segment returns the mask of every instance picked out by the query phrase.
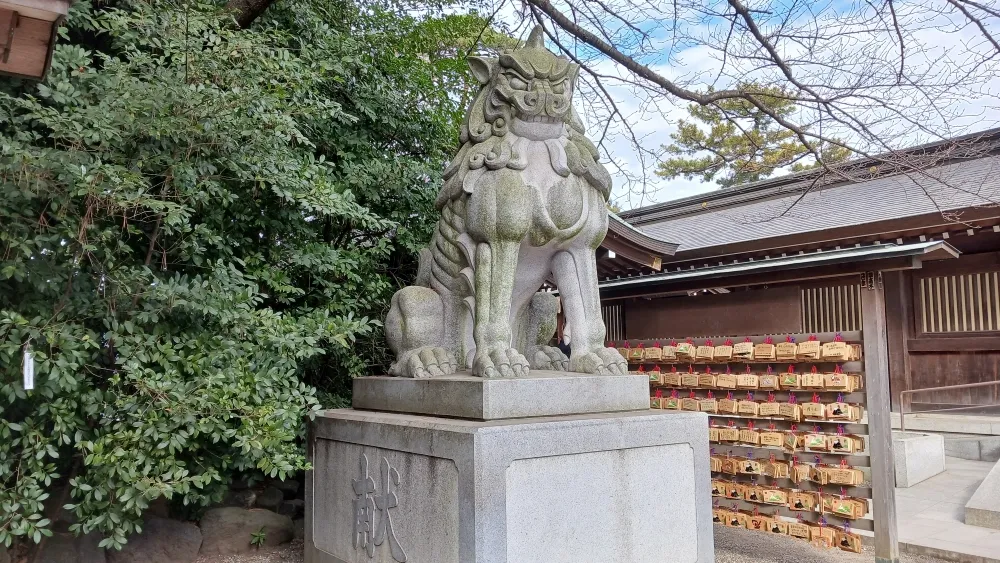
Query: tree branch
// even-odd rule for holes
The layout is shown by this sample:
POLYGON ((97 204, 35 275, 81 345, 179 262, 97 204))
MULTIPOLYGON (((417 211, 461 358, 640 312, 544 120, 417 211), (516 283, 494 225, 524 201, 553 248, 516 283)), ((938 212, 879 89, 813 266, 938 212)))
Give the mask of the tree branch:
POLYGON ((979 29, 985 39, 986 38, 998 52, 1000 52, 1000 45, 980 19, 976 17, 956 0, 948 0, 946 1, 957 9, 973 23, 979 29))
POLYGON ((736 97, 744 97, 736 90, 724 90, 703 94, 681 87, 631 58, 589 31, 579 26, 559 11, 547 0, 526 0, 527 3, 538 8, 562 28, 578 39, 594 47, 613 60, 635 74, 661 87, 669 93, 682 99, 706 105, 719 100, 736 97))
POLYGON ((647 154, 624 111, 638 102, 640 115, 650 104, 669 121, 671 110, 655 107, 662 102, 685 101, 722 110, 727 121, 739 127, 740 112, 729 115, 726 100, 742 100, 792 134, 807 152, 821 168, 804 191, 838 180, 863 181, 875 165, 879 173, 907 174, 937 207, 936 186, 942 185, 996 203, 959 182, 937 177, 930 169, 948 160, 941 150, 929 158, 898 150, 902 142, 911 145, 928 139, 910 137, 916 134, 940 141, 954 135, 950 128, 964 126, 959 119, 971 116, 955 104, 966 103, 969 96, 996 99, 1000 97, 982 90, 982 80, 992 78, 1000 65, 1000 40, 990 33, 1000 12, 975 0, 946 0, 943 7, 929 0, 903 10, 894 0, 867 0, 850 14, 821 9, 815 14, 810 0, 793 0, 779 8, 758 9, 763 3, 744 0, 724 0, 708 3, 684 0, 655 3, 651 0, 521 0, 537 22, 551 24, 546 33, 562 52, 580 65, 607 110, 605 132, 612 121, 621 119, 634 150, 647 154), (981 49, 978 41, 962 43, 967 57, 956 63, 953 52, 939 52, 922 44, 919 33, 955 34, 970 22, 988 41, 981 49), (712 61, 688 76, 680 76, 672 55, 676 48, 706 47, 712 61), (771 94, 736 87, 747 81, 788 84, 788 92, 777 96, 798 106, 795 113, 773 111, 771 94), (826 148, 839 147, 868 160, 866 165, 828 163, 826 148), (632 87, 634 98, 619 109, 610 95, 623 84, 632 87), (700 73, 716 80, 703 88, 700 73), (815 131, 817 119, 830 125, 815 131), (952 16, 956 11, 965 17, 963 22, 952 16), (712 91, 713 84, 720 84, 724 89, 712 91), (711 63, 721 63, 717 72, 711 63))
POLYGON ((267 8, 275 2, 275 0, 227 0, 226 9, 232 12, 237 23, 241 29, 247 28, 261 15, 265 12, 267 8))

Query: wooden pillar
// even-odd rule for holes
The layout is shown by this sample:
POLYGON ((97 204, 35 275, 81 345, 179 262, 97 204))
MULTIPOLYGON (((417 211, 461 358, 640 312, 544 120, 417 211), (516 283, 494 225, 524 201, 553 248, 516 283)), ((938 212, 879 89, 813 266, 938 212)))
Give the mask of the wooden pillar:
POLYGON ((900 410, 899 400, 900 392, 911 389, 908 343, 912 330, 912 307, 911 282, 908 271, 893 271, 884 273, 884 291, 886 302, 886 312, 889 364, 889 373, 892 411, 900 410))
POLYGON ((865 373, 868 399, 868 416, 876 554, 876 563, 899 563, 899 553, 895 498, 895 483, 891 429, 887 331, 886 326, 886 308, 881 272, 866 274, 866 282, 861 289, 862 301, 862 331, 865 373))
MULTIPOLYGON (((905 384, 905 391, 914 389, 911 367, 911 357, 909 349, 909 340, 914 337, 916 328, 914 291, 915 277, 912 271, 908 270, 899 272, 902 282, 900 298, 900 305, 903 311, 902 324, 902 341, 903 362, 902 367, 905 384)), ((898 408, 901 413, 904 405, 899 403, 898 408)), ((900 401, 897 391, 897 402, 900 401)), ((908 403, 905 408, 911 408, 908 403)), ((908 397, 907 402, 911 401, 908 397)))

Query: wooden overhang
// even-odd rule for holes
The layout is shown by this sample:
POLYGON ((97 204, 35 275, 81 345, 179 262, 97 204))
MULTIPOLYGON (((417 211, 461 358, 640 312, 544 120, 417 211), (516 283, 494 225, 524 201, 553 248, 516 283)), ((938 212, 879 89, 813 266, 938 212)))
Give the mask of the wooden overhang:
POLYGON ((0 0, 0 74, 37 80, 42 80, 48 71, 58 33, 58 29, 67 14, 72 0, 0 0))
POLYGON ((597 262, 599 277, 604 278, 657 272, 661 271, 663 262, 677 251, 678 245, 655 238, 637 229, 613 213, 609 213, 609 225, 608 232, 598 251, 597 262))
POLYGON ((699 290, 781 283, 852 275, 870 271, 889 271, 921 268, 924 262, 958 258, 960 252, 944 241, 929 241, 907 244, 880 244, 799 254, 762 260, 751 259, 715 266, 670 269, 661 273, 618 279, 603 280, 599 284, 602 300, 642 296, 662 296, 699 290))

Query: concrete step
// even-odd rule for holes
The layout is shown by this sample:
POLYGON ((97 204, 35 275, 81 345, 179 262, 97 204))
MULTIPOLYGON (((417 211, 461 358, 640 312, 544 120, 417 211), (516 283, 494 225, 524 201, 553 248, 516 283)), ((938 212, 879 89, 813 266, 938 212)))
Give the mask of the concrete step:
POLYGON ((988 436, 972 434, 938 433, 944 437, 944 444, 945 452, 948 457, 955 457, 968 460, 994 462, 1000 461, 1000 436, 988 436))
POLYGON ((998 462, 983 481, 965 506, 965 523, 969 525, 996 529, 1000 530, 1000 462, 998 462))
MULTIPOLYGON (((1000 458, 1000 417, 992 416, 935 413, 914 413, 905 415, 906 431, 915 431, 942 435, 945 439, 945 452, 947 456, 976 461, 997 462, 1000 458)), ((893 412, 891 416, 894 429, 900 429, 900 414, 893 412)))
MULTIPOLYGON (((906 431, 914 431, 940 433, 947 433, 994 436, 1000 436, 1000 417, 994 416, 968 415, 939 413, 914 413, 905 415, 906 431)), ((900 416, 898 412, 891 413, 892 426, 895 430, 900 428, 900 416)))

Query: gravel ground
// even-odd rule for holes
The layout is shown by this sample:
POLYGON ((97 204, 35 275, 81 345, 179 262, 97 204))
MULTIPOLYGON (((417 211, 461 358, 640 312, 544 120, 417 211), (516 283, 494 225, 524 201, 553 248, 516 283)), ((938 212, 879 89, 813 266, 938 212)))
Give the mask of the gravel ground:
POLYGON ((195 563, 301 563, 304 561, 303 544, 303 540, 295 540, 279 548, 270 550, 261 550, 253 553, 236 555, 209 557, 204 556, 198 559, 195 563))
MULTIPOLYGON (((863 554, 854 554, 837 550, 824 550, 815 548, 805 542, 737 529, 715 526, 716 563, 870 563, 875 558, 871 548, 866 548, 863 554)), ((297 540, 279 549, 248 554, 211 558, 201 557, 196 563, 303 563, 303 544, 301 540, 297 540)), ((941 559, 919 556, 903 555, 900 563, 946 563, 941 559)))
MULTIPOLYGON (((871 563, 874 559, 873 548, 865 547, 863 553, 857 554, 831 549, 818 549, 803 541, 787 537, 783 538, 757 532, 718 526, 715 525, 716 563, 871 563)), ((946 563, 940 559, 922 556, 901 555, 900 563, 946 563)))

